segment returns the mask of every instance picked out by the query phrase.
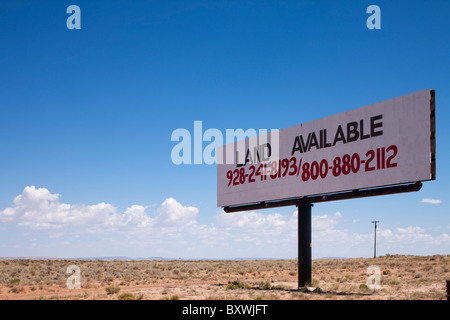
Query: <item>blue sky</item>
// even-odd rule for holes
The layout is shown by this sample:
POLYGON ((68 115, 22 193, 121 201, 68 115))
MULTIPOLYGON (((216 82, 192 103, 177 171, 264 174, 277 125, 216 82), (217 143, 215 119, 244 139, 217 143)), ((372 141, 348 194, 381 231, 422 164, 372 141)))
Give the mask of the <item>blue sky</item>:
POLYGON ((333 256, 370 257, 373 251, 373 220, 380 220, 377 253, 382 254, 450 254, 450 226, 448 196, 450 190, 447 139, 450 135, 446 121, 449 117, 450 29, 448 22, 449 2, 445 0, 418 1, 131 1, 29 1, 19 0, 0 3, 0 256, 51 256, 66 257, 122 255, 137 257, 157 256, 191 258, 269 257, 292 258, 297 256, 295 207, 226 215, 216 204, 216 165, 176 165, 171 162, 172 132, 180 127, 193 131, 194 121, 202 121, 203 129, 280 129, 428 88, 436 90, 437 124, 437 180, 425 183, 418 193, 318 204, 313 207, 313 257, 333 256), (68 30, 66 8, 73 3, 81 8, 81 30, 68 30), (381 30, 368 30, 366 8, 374 3, 381 8, 381 30))

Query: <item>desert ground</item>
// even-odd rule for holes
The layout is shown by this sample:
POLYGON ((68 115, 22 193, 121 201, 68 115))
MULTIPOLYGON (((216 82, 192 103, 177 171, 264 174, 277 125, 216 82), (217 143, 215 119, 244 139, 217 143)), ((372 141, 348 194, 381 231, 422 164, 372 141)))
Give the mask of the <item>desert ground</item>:
POLYGON ((450 280, 450 255, 419 256, 388 255, 375 258, 341 259, 320 259, 312 261, 312 282, 309 290, 297 290, 297 260, 111 260, 66 260, 4 259, 0 260, 0 300, 7 300, 157 300, 342 300, 374 299, 379 300, 446 300, 446 280, 450 280), (68 289, 67 279, 72 275, 65 272, 70 265, 78 265, 80 272, 80 289, 68 289), (373 265, 378 266, 381 286, 377 289, 371 289, 373 281, 367 282, 370 276, 367 272, 368 267, 373 265))

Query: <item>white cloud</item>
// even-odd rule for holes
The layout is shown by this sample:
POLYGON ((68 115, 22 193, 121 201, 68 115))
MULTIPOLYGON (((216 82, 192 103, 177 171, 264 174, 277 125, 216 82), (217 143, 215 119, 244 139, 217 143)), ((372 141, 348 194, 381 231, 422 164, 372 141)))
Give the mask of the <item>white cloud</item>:
POLYGON ((174 199, 170 197, 163 202, 161 206, 158 210, 159 215, 156 219, 156 223, 160 226, 186 226, 191 225, 196 223, 196 218, 198 214, 198 208, 192 207, 183 206, 174 199))
POLYGON ((336 212, 333 216, 326 214, 327 215, 317 216, 313 216, 312 219, 312 224, 313 230, 317 231, 324 230, 332 230, 338 223, 338 219, 339 219, 343 216, 340 212, 336 212))
POLYGON ((216 217, 216 226, 230 230, 231 229, 243 229, 260 231, 281 230, 282 228, 287 226, 293 217, 287 217, 282 215, 278 213, 272 214, 265 214, 254 212, 235 212, 231 213, 221 212, 216 217))
POLYGON ((94 205, 72 205, 59 202, 59 194, 52 194, 45 188, 37 188, 33 186, 27 186, 20 195, 14 198, 14 205, 0 212, 0 221, 9 222, 15 222, 21 226, 26 226, 34 229, 59 228, 69 225, 79 225, 83 224, 88 225, 93 224, 104 223, 108 216, 115 214, 116 208, 110 204, 102 203, 94 205))
POLYGON ((185 207, 172 198, 166 199, 158 210, 159 215, 154 218, 150 217, 146 212, 147 207, 139 205, 133 205, 125 210, 123 213, 118 212, 114 205, 102 202, 94 205, 77 204, 73 205, 59 202, 59 194, 52 194, 47 188, 37 188, 34 186, 28 186, 23 190, 22 194, 15 197, 13 206, 0 211, 0 222, 13 222, 20 226, 24 226, 34 229, 58 229, 66 227, 85 227, 87 231, 94 232, 123 229, 158 227, 182 225, 184 226, 194 223, 199 209, 192 207, 185 207))
MULTIPOLYGON (((90 236, 101 235, 104 243, 110 243, 113 247, 120 246, 125 250, 139 248, 145 252, 157 252, 161 255, 170 257, 189 253, 191 257, 208 256, 212 257, 235 256, 266 256, 295 257, 297 253, 297 210, 290 214, 251 212, 227 213, 219 210, 211 224, 198 224, 199 209, 192 206, 185 206, 170 197, 166 199, 156 208, 134 204, 120 212, 114 205, 103 202, 91 205, 61 203, 59 194, 51 193, 48 189, 28 186, 15 198, 12 206, 0 211, 0 222, 6 226, 11 223, 23 227, 25 237, 36 237, 35 246, 48 239, 52 241, 59 239, 59 243, 84 243, 93 249, 99 245, 95 242, 89 242, 90 236), (46 232, 47 237, 39 237, 38 232, 46 232), (148 211, 153 211, 152 217, 148 211), (28 229, 29 235, 24 231, 28 229)), ((352 233, 343 227, 343 215, 340 211, 333 214, 312 215, 313 254, 317 256, 363 256, 370 252, 373 244, 373 233, 362 234, 352 233)), ((390 229, 378 228, 377 245, 381 251, 392 253, 428 246, 450 246, 450 237, 447 233, 434 237, 419 226, 407 226, 390 229)))
POLYGON ((450 237, 446 234, 436 235, 432 235, 426 232, 426 230, 417 226, 409 226, 405 228, 396 228, 395 232, 389 229, 384 230, 380 230, 378 239, 380 239, 386 250, 408 251, 416 249, 419 250, 427 251, 434 247, 441 246, 446 246, 450 245, 450 237))
POLYGON ((417 227, 408 226, 407 228, 396 228, 396 231, 400 234, 420 234, 424 233, 425 230, 423 228, 417 227))
POLYGON ((422 203, 437 204, 441 204, 442 202, 442 200, 438 199, 427 198, 423 198, 421 201, 422 203))

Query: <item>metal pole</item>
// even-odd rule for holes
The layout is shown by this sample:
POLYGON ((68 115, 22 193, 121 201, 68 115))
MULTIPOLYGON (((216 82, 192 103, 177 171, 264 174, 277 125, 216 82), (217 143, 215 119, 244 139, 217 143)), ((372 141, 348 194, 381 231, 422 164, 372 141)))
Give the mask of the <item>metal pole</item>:
POLYGON ((379 223, 379 221, 373 221, 371 222, 375 224, 374 239, 374 258, 376 258, 376 235, 377 227, 377 223, 379 223))
POLYGON ((312 249, 311 224, 311 209, 313 205, 309 203, 300 203, 297 205, 298 209, 298 287, 303 288, 311 285, 311 281, 312 257, 311 253, 312 249))

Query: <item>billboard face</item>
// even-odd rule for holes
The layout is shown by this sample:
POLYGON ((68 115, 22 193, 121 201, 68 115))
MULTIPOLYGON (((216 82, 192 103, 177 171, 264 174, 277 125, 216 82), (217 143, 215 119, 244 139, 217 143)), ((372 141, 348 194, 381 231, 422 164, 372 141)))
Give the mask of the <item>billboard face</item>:
POLYGON ((287 128, 237 142, 219 148, 217 155, 217 205, 221 207, 287 199, 367 188, 386 186, 434 179, 434 139, 434 109, 434 97, 428 89, 418 92, 287 128))

